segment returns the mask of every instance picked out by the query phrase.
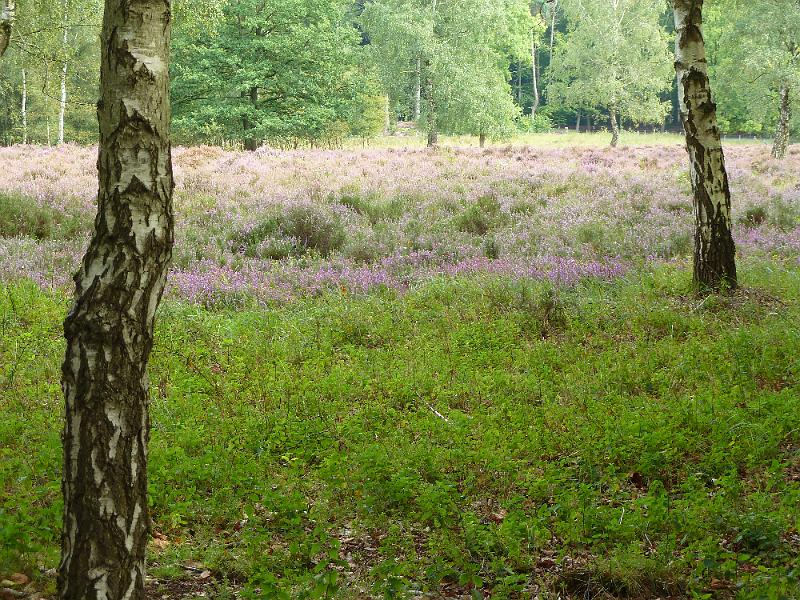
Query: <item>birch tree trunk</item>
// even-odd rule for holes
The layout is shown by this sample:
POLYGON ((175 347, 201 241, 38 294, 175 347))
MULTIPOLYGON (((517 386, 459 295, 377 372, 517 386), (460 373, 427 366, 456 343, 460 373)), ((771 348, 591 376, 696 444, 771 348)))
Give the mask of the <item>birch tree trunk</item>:
POLYGON ((552 65, 554 46, 555 25, 556 21, 556 15, 558 7, 558 0, 555 0, 553 4, 551 16, 550 34, 549 49, 549 65, 552 65))
POLYGON ((619 129, 616 112, 616 107, 612 105, 609 109, 610 122, 612 134, 612 138, 610 143, 611 147, 617 147, 619 139, 619 129))
POLYGON ((12 30, 16 14, 15 0, 0 0, 0 57, 2 57, 7 49, 10 42, 12 30))
POLYGON ((65 397, 62 558, 59 568, 58 593, 60 600, 144 600, 145 552, 150 524, 147 503, 147 448, 149 429, 147 364, 152 346, 155 313, 161 297, 173 246, 172 173, 169 133, 169 76, 170 0, 106 0, 101 41, 101 80, 98 119, 100 128, 98 212, 93 235, 76 277, 76 297, 64 325, 67 348, 62 370, 62 385, 65 397))
POLYGON ((537 51, 536 46, 535 35, 533 31, 531 31, 531 46, 532 68, 532 79, 534 100, 532 106, 531 115, 532 119, 535 118, 536 112, 538 109, 540 102, 540 98, 538 86, 537 61, 536 58, 537 51))
POLYGON ((771 154, 773 158, 782 159, 785 157, 788 145, 790 129, 791 112, 790 93, 789 85, 785 84, 781 87, 780 94, 780 114, 775 136, 774 142, 771 154))
POLYGON ((62 20, 63 30, 62 45, 63 61, 60 73, 60 91, 59 110, 58 133, 58 144, 64 144, 64 125, 67 97, 67 76, 68 62, 67 58, 68 50, 68 0, 62 0, 62 20))
POLYGON ((27 112, 27 78, 25 69, 22 69, 22 90, 21 111, 23 135, 22 143, 27 145, 28 141, 27 112))
POLYGON ((722 286, 736 287, 735 247, 731 232, 731 207, 729 186, 716 116, 716 107, 712 100, 702 32, 702 0, 672 0, 676 32, 676 71, 678 83, 680 110, 690 162, 695 216, 694 259, 694 283, 701 290, 718 289, 722 286))
POLYGON ((434 94, 434 86, 432 78, 429 74, 426 83, 427 109, 427 147, 431 148, 437 146, 438 142, 438 130, 436 110, 436 104, 434 94))
POLYGON ((576 121, 575 130, 576 132, 580 132, 580 124, 582 115, 580 111, 578 111, 576 117, 576 121))
POLYGON ((415 78, 414 112, 414 122, 418 123, 420 119, 421 111, 422 78, 421 66, 421 58, 417 57, 416 61, 415 78))

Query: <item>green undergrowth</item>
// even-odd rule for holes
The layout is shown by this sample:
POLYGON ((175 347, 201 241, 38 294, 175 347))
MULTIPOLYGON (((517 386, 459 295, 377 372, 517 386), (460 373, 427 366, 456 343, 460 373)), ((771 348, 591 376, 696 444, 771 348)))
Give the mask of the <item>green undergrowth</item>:
MULTIPOLYGON (((384 293, 361 297, 332 294, 266 310, 209 310, 172 301, 162 306, 151 365, 152 403, 150 499, 157 538, 150 547, 150 574, 162 581, 194 577, 187 564, 211 572, 205 594, 225 598, 235 591, 245 598, 405 598, 424 593, 429 597, 520 598, 592 597, 793 598, 800 596, 800 304, 798 267, 749 259, 740 266, 746 287, 735 295, 698 298, 688 293, 690 276, 683 267, 665 266, 612 283, 585 283, 569 290, 496 278, 439 279, 402 295, 384 293)), ((57 564, 60 517, 60 323, 68 301, 25 283, 0 288, 0 573, 22 568, 38 577, 57 564)))

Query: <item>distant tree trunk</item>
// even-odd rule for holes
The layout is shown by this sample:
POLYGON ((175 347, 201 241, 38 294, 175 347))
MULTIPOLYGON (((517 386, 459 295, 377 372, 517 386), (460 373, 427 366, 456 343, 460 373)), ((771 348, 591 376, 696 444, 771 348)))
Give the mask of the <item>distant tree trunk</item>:
POLYGON ((586 117, 587 128, 587 132, 591 133, 593 130, 592 122, 590 114, 587 114, 586 117))
POLYGON ((0 0, 0 57, 3 56, 9 45, 11 37, 12 29, 15 20, 16 14, 15 0, 0 0))
POLYGON ((772 158, 781 159, 785 157, 788 145, 790 129, 791 112, 790 95, 790 87, 785 83, 781 88, 780 93, 780 114, 772 151, 772 158))
POLYGON ((536 57, 537 51, 536 46, 535 35, 533 31, 531 31, 531 47, 532 69, 532 76, 533 92, 534 98, 531 111, 531 117, 535 118, 540 102, 540 98, 538 84, 537 62, 536 57))
POLYGON ((695 214, 694 259, 694 281, 699 290, 718 289, 724 284, 733 289, 737 284, 735 257, 735 247, 731 232, 731 206, 729 186, 716 116, 716 108, 713 102, 709 83, 702 30, 702 0, 672 0, 676 32, 676 70, 679 90, 680 110, 690 162, 695 214))
POLYGON ((416 62, 415 76, 414 113, 414 122, 419 122, 421 114, 422 77, 421 58, 417 57, 416 62))
POLYGON ((23 137, 22 144, 28 144, 27 109, 27 79, 24 67, 22 70, 22 90, 21 111, 22 121, 23 137))
POLYGON ((554 45, 555 25, 556 21, 556 17, 558 6, 558 0, 555 0, 553 3, 551 15, 550 36, 549 45, 549 65, 552 65, 554 45))
POLYGON ((430 148, 435 147, 438 143, 438 130, 436 110, 437 109, 434 94, 434 86, 431 75, 428 75, 426 83, 427 109, 427 126, 428 130, 427 137, 427 146, 430 148))
POLYGON ((575 130, 576 132, 580 132, 580 126, 581 118, 582 116, 580 111, 578 111, 576 117, 576 121, 575 130))
POLYGON ((612 134, 612 138, 610 143, 611 147, 617 147, 619 139, 619 129, 616 112, 616 107, 612 105, 609 109, 610 122, 612 134))
POLYGON ((518 106, 522 107, 522 65, 521 61, 517 61, 516 66, 515 89, 516 101, 518 106))
POLYGON ((480 148, 484 148, 485 146, 486 139, 486 135, 484 132, 480 132, 479 137, 479 144, 480 148))
MULTIPOLYGON (((258 147, 259 143, 255 136, 250 132, 253 127, 246 113, 243 119, 243 125, 245 137, 244 140, 244 146, 247 151, 255 151, 258 147)), ((256 87, 252 87, 248 92, 247 96, 249 100, 250 104, 253 108, 257 107, 258 99, 258 90, 256 87)))
POLYGON ((76 297, 64 325, 66 353, 62 368, 62 383, 65 399, 63 486, 64 504, 61 562, 58 577, 59 600, 144 600, 145 553, 150 523, 147 501, 147 448, 149 433, 147 362, 152 348, 155 313, 162 295, 173 246, 172 175, 170 144, 169 68, 170 0, 106 0, 101 41, 100 99, 97 110, 100 129, 98 210, 94 232, 76 277, 76 297))
POLYGON ((67 0, 63 0, 62 4, 63 12, 63 27, 62 50, 64 56, 60 76, 60 91, 59 110, 58 133, 58 145, 64 144, 64 126, 67 96, 67 75, 68 63, 67 59, 68 45, 68 12, 67 0))

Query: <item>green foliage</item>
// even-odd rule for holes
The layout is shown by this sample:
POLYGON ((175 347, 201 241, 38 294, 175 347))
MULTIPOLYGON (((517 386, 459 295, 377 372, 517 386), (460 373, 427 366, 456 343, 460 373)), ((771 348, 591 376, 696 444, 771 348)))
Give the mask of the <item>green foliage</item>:
POLYGON ((358 35, 346 18, 346 3, 336 0, 282 0, 268 4, 255 0, 227 3, 212 17, 214 25, 210 35, 205 29, 191 26, 191 21, 184 27, 176 27, 173 44, 172 87, 175 132, 185 140, 203 140, 209 136, 240 141, 252 149, 264 141, 289 146, 301 144, 336 143, 348 134, 347 119, 362 101, 359 91, 364 84, 357 67, 358 35))
MULTIPOLYGON (((182 576, 187 560, 202 562, 225 592, 232 585, 245 598, 355 598, 366 589, 384 598, 481 590, 495 597, 515 597, 536 589, 549 594, 703 597, 712 586, 728 586, 744 598, 790 598, 797 595, 796 508, 800 499, 797 410, 798 282, 796 269, 750 258, 740 264, 752 291, 738 296, 711 296, 701 304, 687 295, 691 273, 672 264, 610 284, 589 283, 570 290, 494 277, 435 280, 404 295, 386 293, 354 298, 334 293, 271 309, 210 310, 169 301, 160 312, 151 367, 153 427, 150 456, 150 496, 155 528, 171 542, 166 548, 150 547, 150 562, 161 576, 182 576)), ((0 571, 56 566, 60 516, 59 366, 63 351, 61 324, 67 300, 23 282, 0 290, 0 571)))
POLYGON ((519 111, 512 99, 508 82, 508 56, 522 54, 531 31, 537 22, 532 19, 527 2, 516 0, 472 0, 456 3, 438 2, 427 0, 376 0, 365 5, 361 22, 370 39, 369 55, 389 95, 391 104, 401 116, 412 119, 417 88, 422 96, 421 113, 425 129, 502 138, 513 133, 513 122, 519 111))
POLYGON ((674 76, 672 64, 673 60, 667 44, 667 35, 660 23, 666 5, 660 0, 570 0, 564 3, 569 22, 568 33, 558 45, 550 68, 547 92, 549 102, 581 110, 601 107, 607 111, 619 111, 626 118, 637 123, 660 123, 668 111, 668 105, 660 96, 668 91, 674 76))
POLYGON ((782 86, 788 86, 795 100, 800 83, 800 11, 796 5, 768 0, 725 0, 710 4, 705 14, 705 32, 710 50, 710 73, 716 100, 719 106, 720 126, 723 131, 734 132, 759 133, 774 127, 779 115, 779 91, 782 86))
POLYGON ((547 133, 553 129, 553 123, 549 116, 543 111, 537 111, 536 115, 533 116, 527 115, 520 116, 517 120, 517 128, 522 133, 547 133))

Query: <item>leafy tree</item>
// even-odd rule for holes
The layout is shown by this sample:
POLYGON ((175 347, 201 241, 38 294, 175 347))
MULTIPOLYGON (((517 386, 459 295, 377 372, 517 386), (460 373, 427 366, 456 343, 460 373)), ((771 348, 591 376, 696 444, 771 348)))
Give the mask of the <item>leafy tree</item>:
POLYGON ((266 139, 295 144, 305 141, 314 142, 323 138, 336 122, 345 122, 348 111, 362 84, 357 67, 358 32, 345 20, 346 5, 339 0, 278 0, 268 3, 258 0, 232 0, 208 18, 215 23, 210 32, 190 21, 177 29, 174 43, 173 84, 173 103, 176 129, 190 137, 201 137, 211 127, 228 139, 242 140, 246 148, 253 149, 266 139))
POLYGON ((792 101, 800 91, 800 3, 774 0, 727 0, 714 7, 711 28, 716 50, 711 71, 720 90, 720 112, 730 116, 725 125, 729 128, 759 131, 768 123, 775 123, 775 136, 772 153, 775 158, 783 158, 788 144, 792 101))
POLYGON ((660 95, 669 89, 673 77, 666 33, 659 22, 665 10, 662 0, 564 0, 562 4, 568 19, 569 26, 567 36, 557 46, 553 56, 548 93, 549 102, 564 104, 577 110, 600 107, 609 113, 612 132, 611 146, 616 146, 618 139, 617 116, 620 112, 634 122, 653 123, 662 121, 668 110, 668 104, 660 99, 660 95))
POLYGON ((533 24, 528 2, 515 0, 374 0, 365 5, 361 22, 369 38, 369 51, 387 91, 393 108, 401 115, 423 118, 429 145, 435 145, 439 129, 496 137, 509 133, 517 111, 514 106, 509 83, 509 57, 526 55, 529 47, 529 36, 533 24))

